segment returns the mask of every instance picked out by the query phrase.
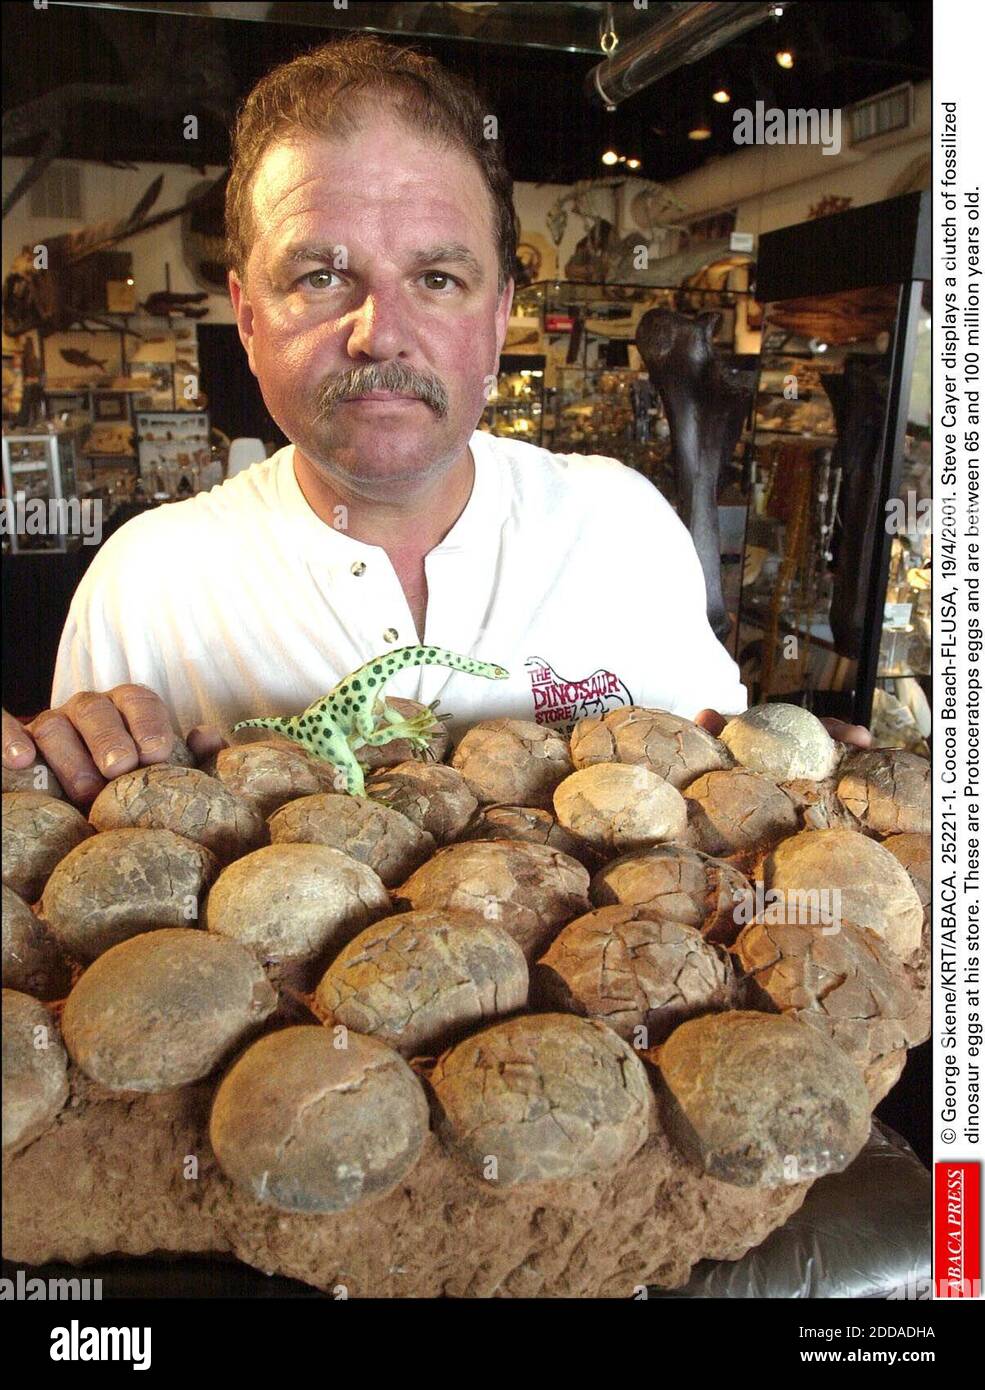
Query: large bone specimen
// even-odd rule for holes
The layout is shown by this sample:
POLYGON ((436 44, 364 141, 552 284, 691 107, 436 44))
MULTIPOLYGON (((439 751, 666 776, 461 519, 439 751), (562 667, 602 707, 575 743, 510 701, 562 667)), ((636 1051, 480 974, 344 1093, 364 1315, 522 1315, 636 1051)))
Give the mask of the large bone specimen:
POLYGON ((840 517, 830 618, 835 647, 840 655, 854 659, 860 656, 866 604, 878 518, 879 484, 879 453, 885 426, 886 397, 888 384, 885 366, 881 358, 852 354, 845 356, 843 373, 823 373, 820 379, 832 404, 838 439, 832 454, 832 465, 841 469, 840 517))
POLYGON ((720 315, 710 311, 691 317, 667 310, 653 308, 641 317, 635 340, 653 384, 659 392, 669 424, 681 517, 690 530, 706 580, 708 620, 719 639, 727 635, 730 623, 723 598, 717 496, 722 469, 730 461, 751 401, 756 371, 732 366, 714 351, 713 337, 720 315))

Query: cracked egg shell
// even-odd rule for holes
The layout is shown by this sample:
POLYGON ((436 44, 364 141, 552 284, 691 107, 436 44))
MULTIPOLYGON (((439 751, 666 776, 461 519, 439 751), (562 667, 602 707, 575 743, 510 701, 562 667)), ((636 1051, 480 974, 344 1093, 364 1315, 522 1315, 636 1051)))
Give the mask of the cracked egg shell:
POLYGON ((841 757, 840 749, 819 719, 803 707, 778 702, 756 706, 730 720, 721 732, 720 738, 739 764, 776 782, 800 780, 822 781, 833 773, 841 757))
POLYGON ((46 1000, 63 998, 70 986, 71 970, 47 927, 21 898, 4 884, 2 890, 2 974, 3 986, 46 1000))
POLYGON ((836 829, 803 831, 781 842, 764 859, 762 867, 765 887, 786 894, 827 895, 831 900, 825 908, 832 920, 846 920, 877 935, 904 961, 920 948, 923 912, 918 896, 904 868, 880 843, 857 831, 836 829))
POLYGON ((272 844, 307 843, 327 845, 366 865, 376 873, 388 888, 400 883, 435 852, 435 839, 400 812, 370 798, 336 793, 320 793, 301 797, 282 807, 267 821, 272 844))
POLYGON ((311 1010, 325 1023, 341 1023, 359 1033, 378 1038, 407 1057, 435 1055, 464 1031, 527 1006, 528 966, 518 943, 501 927, 471 914, 422 909, 389 917, 362 931, 332 962, 315 991, 311 1010))
POLYGON ((416 1166, 428 1134, 428 1104, 420 1082, 400 1055, 376 1039, 316 1026, 297 1025, 279 1030, 253 1043, 233 1064, 215 1094, 208 1135, 224 1175, 259 1202, 286 1211, 313 1214, 339 1212, 390 1191, 416 1166))
POLYGON ((465 842, 443 848, 394 892, 396 902, 417 909, 451 909, 475 913, 503 927, 516 940, 528 961, 538 957, 563 925, 588 910, 589 874, 581 863, 545 845, 502 840, 483 842, 465 842))
POLYGON ((600 1020, 636 1047, 644 1049, 665 1039, 684 1019, 709 1011, 733 1006, 733 972, 729 957, 689 926, 658 916, 646 907, 613 906, 595 910, 567 925, 559 934, 533 970, 534 997, 546 1007, 600 1020))
POLYGON ((459 771, 446 765, 424 763, 410 760, 375 773, 366 780, 365 795, 403 814, 421 829, 431 835, 438 844, 446 844, 458 840, 479 804, 459 771))
POLYGON ((590 867, 598 863, 598 856, 561 826, 553 812, 534 807, 493 804, 479 808, 460 838, 464 841, 514 840, 546 845, 574 858, 590 867))
POLYGON ((929 834, 931 829, 931 766, 926 758, 899 749, 871 749, 848 755, 837 784, 837 795, 841 803, 866 830, 881 836, 909 833, 929 834))
POLYGON ((611 763, 593 765, 574 773, 559 784, 554 793, 554 807, 560 824, 600 853, 621 853, 663 842, 677 840, 684 834, 687 824, 686 804, 680 792, 667 781, 641 766, 611 763))
POLYGON ((325 791, 327 771, 336 772, 327 764, 314 761, 297 745, 291 746, 286 742, 279 743, 258 742, 221 749, 207 764, 207 771, 234 795, 250 804, 265 821, 283 806, 297 799, 325 791))
POLYGON ((590 884, 590 897, 596 907, 619 904, 647 907, 660 917, 676 921, 698 930, 712 943, 729 945, 751 916, 752 888, 744 874, 727 862, 686 846, 670 843, 630 853, 611 861, 596 873, 590 884))
POLYGON ((130 827, 168 829, 209 849, 221 863, 227 863, 261 844, 266 831, 262 819, 250 803, 235 795, 218 780, 194 768, 163 766, 144 766, 113 779, 97 796, 90 811, 90 823, 98 832, 130 827))
POLYGON ((263 963, 299 962, 322 966, 363 928, 392 911, 388 891, 373 870, 337 850, 321 844, 291 843, 266 846, 240 859, 223 870, 208 893, 202 919, 208 930, 247 946, 263 963))
POLYGON ((577 769, 600 763, 614 762, 644 766, 680 790, 702 773, 734 766, 734 760, 722 742, 693 722, 667 711, 628 706, 597 716, 591 716, 576 723, 571 738, 571 757, 577 769))
POLYGON ((2 793, 31 791, 45 794, 59 800, 66 800, 65 792, 53 771, 43 759, 36 757, 34 761, 26 767, 15 769, 2 765, 2 793))
POLYGON ((906 871, 922 905, 923 915, 920 947, 904 965, 907 977, 920 1002, 924 1024, 923 1034, 917 1041, 924 1041, 930 1036, 931 1018, 931 916, 930 905, 932 874, 932 839, 929 834, 906 833, 887 837, 881 845, 892 854, 906 871))
POLYGON ((871 1104, 861 1073, 852 1060, 824 1034, 788 1016, 745 1010, 703 1015, 682 1024, 659 1050, 656 1059, 664 1089, 661 1108, 664 1125, 679 1150, 704 1172, 724 1182, 744 1187, 777 1187, 788 1182, 802 1182, 845 1169, 862 1149, 869 1135, 871 1104))
POLYGON ((524 1015, 496 1024, 462 1041, 440 1057, 429 1079, 439 1107, 439 1132, 445 1144, 491 1192, 521 1184, 591 1175, 624 1165, 648 1138, 654 1101, 645 1068, 635 1051, 604 1024, 562 1013, 524 1015))
POLYGON ((826 1033, 857 1064, 865 1078, 873 1106, 879 1102, 898 1078, 907 1048, 922 1040, 923 1024, 918 1003, 899 958, 872 934, 844 922, 832 930, 822 924, 751 922, 738 937, 732 952, 744 973, 768 1005, 826 1033))
POLYGON ((696 778, 683 793, 687 804, 689 837, 701 851, 713 856, 741 854, 773 844, 795 833, 798 828, 797 812, 792 800, 769 779, 746 769, 739 768, 708 773, 696 778))
POLYGON ((45 1132, 66 1103, 69 1093, 67 1076, 68 1058, 54 1017, 42 1003, 27 994, 5 988, 2 992, 2 1143, 5 1152, 21 1149, 45 1132))
POLYGON ((551 810, 554 788, 574 770, 567 738, 551 727, 520 719, 500 718, 479 722, 465 733, 452 756, 451 765, 461 773, 480 805, 495 803, 512 804, 551 810))
POLYGON ((248 951, 227 940, 193 928, 166 928, 134 937, 106 951, 81 976, 68 996, 61 1019, 66 1048, 77 1066, 96 1082, 113 1091, 159 1092, 183 1086, 208 1076, 259 1029, 276 1007, 277 996, 259 964, 248 951))
POLYGON ((93 829, 79 811, 66 801, 35 791, 4 792, 2 801, 2 882, 26 902, 34 903, 39 899, 52 872, 71 850, 93 835, 93 829))
POLYGON ((66 955, 83 962, 92 961, 107 949, 128 938, 160 928, 187 926, 198 919, 203 895, 218 873, 218 862, 207 848, 171 831, 133 827, 100 833, 80 843, 57 867, 48 882, 37 911, 66 955))

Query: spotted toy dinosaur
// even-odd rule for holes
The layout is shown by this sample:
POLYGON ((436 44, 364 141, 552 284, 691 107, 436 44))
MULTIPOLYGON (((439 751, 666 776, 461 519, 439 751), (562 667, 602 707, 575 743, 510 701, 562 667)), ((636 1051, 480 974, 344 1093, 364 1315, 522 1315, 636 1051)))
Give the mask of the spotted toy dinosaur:
POLYGON ((233 732, 249 727, 270 728, 294 740, 316 757, 333 763, 346 776, 346 792, 361 796, 365 791, 363 770, 354 753, 363 746, 380 746, 397 739, 408 739, 415 749, 425 749, 437 725, 435 700, 426 710, 408 720, 383 699, 383 686, 397 670, 432 664, 498 680, 510 675, 504 668, 431 646, 416 645, 396 649, 370 660, 337 684, 327 695, 319 699, 297 716, 248 719, 233 725, 233 732), (387 722, 377 730, 376 721, 380 716, 387 722))

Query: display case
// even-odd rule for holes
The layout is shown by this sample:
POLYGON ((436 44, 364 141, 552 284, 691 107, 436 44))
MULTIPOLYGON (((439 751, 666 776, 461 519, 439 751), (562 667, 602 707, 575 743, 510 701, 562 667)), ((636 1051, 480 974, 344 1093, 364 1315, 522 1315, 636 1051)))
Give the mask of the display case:
POLYGON ((517 291, 501 364, 501 393, 514 391, 513 373, 526 374, 534 389, 518 389, 532 401, 530 411, 515 430, 492 405, 485 411, 482 427, 497 433, 517 434, 557 453, 603 454, 617 458, 651 478, 673 500, 674 484, 667 425, 633 338, 641 317, 653 307, 695 313, 713 309, 719 316, 714 342, 725 351, 758 351, 758 334, 746 329, 752 297, 750 291, 552 280, 536 282, 517 291))
POLYGON ((81 436, 77 428, 54 425, 40 425, 22 432, 4 432, 2 440, 3 483, 7 514, 3 538, 4 549, 12 554, 31 553, 62 553, 80 544, 80 533, 69 526, 69 504, 78 505, 76 470, 81 436))
POLYGON ((137 411, 135 418, 140 477, 145 491, 160 501, 191 495, 200 490, 200 475, 211 466, 209 417, 207 412, 160 411, 148 412, 137 411))
POLYGON ((834 714, 867 725, 899 697, 890 682, 924 677, 929 669, 929 528, 922 525, 919 501, 929 495, 929 341, 930 195, 914 194, 766 234, 760 240, 757 295, 764 301, 762 349, 749 456, 750 517, 740 619, 743 673, 755 701, 779 698, 803 702, 820 714, 834 714))
POLYGON ((478 427, 498 436, 518 438, 538 446, 543 444, 543 386, 545 358, 536 354, 502 354, 500 360, 500 368, 495 390, 491 393, 478 427))

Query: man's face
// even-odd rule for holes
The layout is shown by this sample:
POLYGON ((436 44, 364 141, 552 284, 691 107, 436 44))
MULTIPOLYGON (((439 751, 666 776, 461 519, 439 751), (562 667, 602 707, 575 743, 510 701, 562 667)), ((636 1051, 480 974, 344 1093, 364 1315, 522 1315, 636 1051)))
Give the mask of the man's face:
POLYGON ((395 497, 436 476, 460 459, 485 405, 488 378, 496 373, 512 299, 513 281, 497 295, 498 262, 490 197, 477 167, 467 156, 443 148, 408 130, 387 112, 368 112, 364 126, 344 142, 303 135, 268 149, 255 177, 252 195, 257 233, 241 285, 234 271, 229 286, 242 340, 271 416, 310 462, 366 497, 395 497), (380 386, 404 393, 404 399, 357 399, 380 386))

